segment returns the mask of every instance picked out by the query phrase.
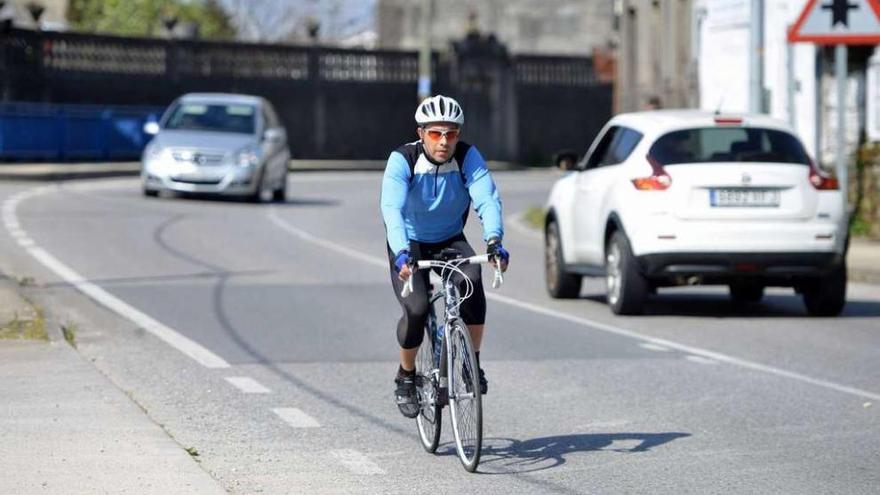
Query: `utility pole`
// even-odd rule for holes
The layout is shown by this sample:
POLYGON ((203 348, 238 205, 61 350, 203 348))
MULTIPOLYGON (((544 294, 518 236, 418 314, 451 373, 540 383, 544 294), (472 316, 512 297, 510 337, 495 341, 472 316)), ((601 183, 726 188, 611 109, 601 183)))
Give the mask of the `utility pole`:
POLYGON ((432 67, 431 31, 434 7, 434 0, 422 0, 421 22, 422 32, 421 46, 419 56, 418 98, 419 102, 431 96, 432 76, 431 77, 432 67))
MULTIPOLYGON (((794 60, 795 56, 793 43, 786 43, 786 112, 788 116, 788 123, 792 128, 796 128, 795 94, 797 90, 797 85, 794 70, 795 72, 794 60)), ((786 28, 788 32, 791 27, 786 28)))
POLYGON ((836 146, 836 167, 839 183, 843 194, 844 213, 849 220, 849 211, 848 194, 849 188, 848 175, 847 156, 845 146, 846 102, 847 76, 847 45, 840 43, 835 45, 835 70, 837 89, 837 123, 836 146))
POLYGON ((764 109, 763 69, 764 31, 763 0, 751 0, 751 16, 750 57, 750 69, 749 73, 750 79, 750 92, 749 90, 750 101, 749 108, 751 113, 762 113, 764 109))

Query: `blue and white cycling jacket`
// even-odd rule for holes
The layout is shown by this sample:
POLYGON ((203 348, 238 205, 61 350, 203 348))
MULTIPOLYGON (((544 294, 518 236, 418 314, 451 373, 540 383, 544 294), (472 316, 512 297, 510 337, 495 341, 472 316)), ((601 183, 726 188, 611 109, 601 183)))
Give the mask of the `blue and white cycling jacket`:
POLYGON ((458 143, 454 155, 448 162, 438 165, 429 160, 424 151, 421 140, 401 146, 390 154, 384 174, 380 202, 386 229, 387 241, 394 254, 408 248, 410 240, 429 243, 438 242, 448 239, 462 232, 468 209, 471 201, 482 222, 484 240, 503 237, 502 207, 500 197, 486 164, 476 147, 463 142, 458 143))

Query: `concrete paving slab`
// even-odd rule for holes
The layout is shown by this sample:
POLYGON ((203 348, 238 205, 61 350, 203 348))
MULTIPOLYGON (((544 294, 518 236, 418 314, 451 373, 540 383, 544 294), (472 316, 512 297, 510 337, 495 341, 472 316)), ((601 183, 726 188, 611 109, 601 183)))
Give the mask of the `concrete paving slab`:
POLYGON ((49 342, 0 340, 0 390, 4 391, 0 411, 0 456, 3 473, 0 477, 0 493, 80 494, 192 494, 225 493, 218 483, 178 444, 140 408, 95 368, 64 342, 49 342))

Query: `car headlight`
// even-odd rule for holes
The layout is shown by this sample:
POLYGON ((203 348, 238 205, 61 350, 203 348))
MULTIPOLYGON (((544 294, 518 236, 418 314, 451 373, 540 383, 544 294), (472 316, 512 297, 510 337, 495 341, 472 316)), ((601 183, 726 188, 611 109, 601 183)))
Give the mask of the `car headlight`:
POLYGON ((247 147, 236 153, 235 161, 238 166, 245 167, 249 167, 256 166, 260 160, 260 152, 259 148, 253 147, 247 147))
POLYGON ((151 160, 156 159, 160 157, 163 151, 162 147, 155 143, 151 141, 146 147, 144 151, 144 157, 151 160))

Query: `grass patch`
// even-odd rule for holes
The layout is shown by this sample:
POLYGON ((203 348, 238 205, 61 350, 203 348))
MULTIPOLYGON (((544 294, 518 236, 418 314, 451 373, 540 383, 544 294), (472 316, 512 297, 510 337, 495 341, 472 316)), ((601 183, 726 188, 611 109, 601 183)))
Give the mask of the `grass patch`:
POLYGON ((194 447, 189 447, 185 448, 185 450, 190 456, 194 457, 194 458, 199 456, 200 455, 196 448, 194 447))
POLYGON ((45 321, 42 312, 35 306, 28 301, 34 311, 34 315, 27 317, 23 317, 16 313, 11 321, 5 323, 0 326, 0 339, 48 340, 48 335, 45 326, 45 321))
POLYGON ((76 338, 77 326, 72 323, 66 323, 61 325, 62 333, 66 342, 74 348, 77 348, 76 338))
POLYGON ((545 225, 545 213, 542 207, 534 205, 530 205, 523 214, 523 218, 528 225, 539 230, 543 230, 545 225))
POLYGON ((18 284, 22 287, 31 287, 36 285, 36 282, 34 278, 29 276, 25 276, 17 279, 18 284))

